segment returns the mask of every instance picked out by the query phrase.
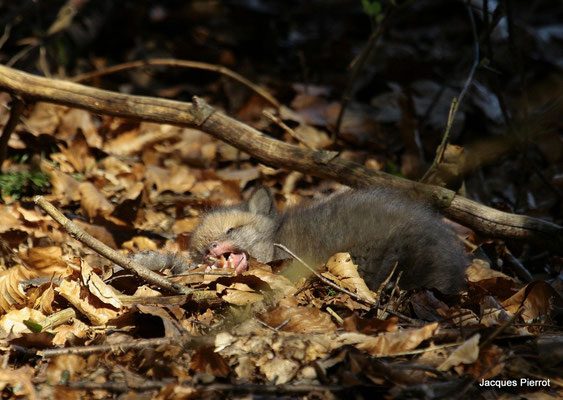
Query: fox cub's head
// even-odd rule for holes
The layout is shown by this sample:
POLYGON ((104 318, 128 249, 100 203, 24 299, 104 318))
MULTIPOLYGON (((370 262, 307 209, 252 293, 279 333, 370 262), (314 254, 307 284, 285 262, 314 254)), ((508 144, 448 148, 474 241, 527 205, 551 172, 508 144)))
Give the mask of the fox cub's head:
POLYGON ((254 256, 259 262, 267 262, 273 260, 274 250, 273 242, 278 223, 277 213, 271 193, 267 187, 260 187, 254 191, 247 202, 238 206, 221 208, 206 214, 192 234, 190 245, 190 251, 195 262, 202 262, 207 258, 213 257, 217 258, 224 256, 239 273, 247 268, 247 255, 254 256))

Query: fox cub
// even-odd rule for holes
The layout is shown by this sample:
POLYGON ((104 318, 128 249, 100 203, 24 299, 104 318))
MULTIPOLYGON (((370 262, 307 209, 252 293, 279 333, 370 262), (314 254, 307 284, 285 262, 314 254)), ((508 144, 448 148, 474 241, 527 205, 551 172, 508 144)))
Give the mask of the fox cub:
POLYGON ((469 263, 461 244, 449 226, 441 220, 437 213, 426 205, 410 199, 398 192, 386 189, 375 189, 346 192, 310 205, 291 208, 281 213, 277 211, 270 190, 264 186, 255 190, 248 201, 238 206, 221 208, 205 215, 193 233, 190 244, 190 251, 195 262, 202 262, 207 259, 224 257, 240 273, 247 268, 249 255, 264 263, 277 259, 288 258, 284 251, 273 245, 280 242, 311 265, 326 262, 331 255, 338 252, 349 252, 359 267, 359 271, 370 288, 375 291, 388 276, 397 262, 397 271, 404 271, 398 286, 404 289, 419 287, 435 288, 444 293, 450 294, 462 291, 466 285, 464 271, 469 263))

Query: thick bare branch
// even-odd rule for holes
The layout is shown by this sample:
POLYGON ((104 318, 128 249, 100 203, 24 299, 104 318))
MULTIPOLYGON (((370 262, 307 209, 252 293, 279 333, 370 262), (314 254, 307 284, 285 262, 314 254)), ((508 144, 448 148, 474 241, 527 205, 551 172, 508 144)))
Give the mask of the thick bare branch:
POLYGON ((216 111, 200 99, 194 99, 194 104, 148 97, 127 95, 88 87, 74 83, 40 77, 18 71, 0 65, 0 88, 29 100, 39 100, 81 108, 100 114, 108 114, 133 119, 184 126, 197 126, 202 130, 246 152, 265 164, 294 170, 324 178, 335 180, 354 187, 389 186, 406 190, 410 196, 421 198, 439 208, 447 215, 483 234, 502 238, 530 240, 544 244, 556 250, 563 248, 563 228, 556 224, 530 217, 502 212, 457 195, 451 190, 398 178, 341 158, 334 152, 309 150, 268 137, 251 127, 216 111))

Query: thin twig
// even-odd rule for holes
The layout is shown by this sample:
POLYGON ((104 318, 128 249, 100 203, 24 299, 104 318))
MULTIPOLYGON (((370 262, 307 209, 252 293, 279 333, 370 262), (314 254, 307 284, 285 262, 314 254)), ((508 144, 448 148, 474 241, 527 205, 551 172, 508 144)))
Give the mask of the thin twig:
POLYGON ((207 275, 224 276, 236 276, 236 273, 233 271, 218 271, 212 270, 210 271, 199 271, 187 272, 171 275, 169 276, 172 277, 193 276, 203 275, 203 276, 207 275))
POLYGON ((260 319, 260 318, 256 318, 257 322, 269 329, 277 333, 278 332, 286 325, 291 321, 291 318, 288 318, 282 322, 282 323, 275 327, 270 326, 270 325, 260 319))
POLYGON ((279 102, 263 88, 253 83, 239 74, 223 66, 201 62, 187 60, 167 59, 151 59, 149 60, 139 60, 120 64, 84 74, 78 75, 70 79, 73 82, 81 82, 89 80, 93 78, 125 70, 143 67, 166 66, 200 69, 219 73, 229 77, 246 86, 255 92, 275 107, 278 108, 281 106, 279 102))
POLYGON ((208 345, 214 343, 215 339, 214 335, 206 336, 199 336, 184 335, 177 337, 165 337, 148 339, 134 340, 120 343, 99 345, 78 346, 62 348, 47 349, 36 352, 38 355, 44 357, 52 357, 60 355, 76 354, 77 355, 87 355, 106 352, 124 352, 135 349, 139 350, 149 347, 156 347, 166 345, 180 345, 186 348, 196 348, 202 345, 208 345))
POLYGON ((345 111, 351 98, 354 85, 358 77, 369 57, 376 45, 378 40, 384 31, 384 21, 388 16, 386 15, 383 20, 379 23, 377 28, 370 36, 366 45, 353 66, 353 68, 342 97, 340 110, 336 122, 332 136, 333 143, 336 143, 341 127, 345 111))
MULTIPOLYGON (((181 381, 178 386, 184 385, 200 393, 202 392, 211 393, 216 397, 218 392, 259 394, 267 394, 271 395, 292 393, 301 394, 306 394, 312 392, 340 392, 345 390, 365 388, 374 391, 377 387, 373 385, 359 384, 353 385, 286 384, 281 385, 275 384, 251 384, 247 382, 223 383, 214 383, 210 385, 196 384, 191 380, 183 384, 181 381)), ((67 387, 71 389, 86 390, 102 390, 114 392, 125 392, 158 390, 170 385, 174 380, 165 379, 163 380, 151 380, 139 383, 121 382, 110 382, 78 381, 68 382, 67 387)))
POLYGON ((274 115, 270 112, 265 109, 262 113, 265 117, 269 119, 281 128, 287 133, 295 139, 306 147, 312 150, 318 150, 314 146, 310 145, 307 140, 303 138, 300 134, 297 133, 286 124, 278 117, 274 115))
MULTIPOLYGON (((308 269, 313 274, 320 280, 324 283, 333 288, 348 295, 356 300, 363 302, 373 307, 377 307, 376 303, 346 289, 336 284, 324 277, 320 274, 318 272, 290 250, 285 246, 281 244, 274 243, 274 247, 275 246, 281 249, 298 261, 308 269)), ((389 310, 388 313, 403 319, 411 323, 416 323, 416 320, 409 317, 398 312, 389 310)))
POLYGON ((510 319, 506 321, 502 324, 490 335, 482 342, 479 345, 479 349, 480 351, 487 347, 490 343, 491 344, 494 339, 498 336, 511 324, 518 318, 520 317, 524 310, 524 308, 520 308, 510 319))
POLYGON ((4 127, 2 134, 0 138, 0 173, 2 172, 1 168, 7 154, 8 141, 12 133, 20 121, 20 117, 24 110, 24 103, 18 96, 13 96, 12 99, 12 106, 11 106, 9 119, 4 127))
POLYGON ((5 25, 4 31, 1 37, 0 38, 0 49, 1 49, 9 38, 10 37, 10 33, 12 28, 12 24, 10 23, 9 23, 5 25))
POLYGON ((390 273, 386 279, 381 283, 376 294, 378 300, 377 303, 379 307, 379 300, 385 287, 386 287, 391 280, 392 277, 395 272, 398 265, 398 260, 394 265, 390 273))
POLYGON ((68 322, 76 317, 76 311, 72 308, 67 308, 60 311, 54 313, 37 322, 41 327, 43 332, 54 328, 68 322))
MULTIPOLYGON (((498 78, 499 72, 489 66, 493 63, 494 54, 493 54, 490 36, 492 31, 501 20, 501 13, 498 13, 497 17, 490 22, 489 21, 489 5, 488 0, 483 0, 483 31, 485 46, 485 55, 487 62, 484 68, 494 73, 489 74, 489 83, 493 92, 497 98, 501 111, 505 125, 510 126, 511 124, 511 117, 507 108, 505 100, 500 89, 499 80, 498 78)), ((501 6, 501 2, 497 2, 497 8, 501 6)), ((496 15, 496 10, 491 14, 496 15)))
POLYGON ((423 349, 411 350, 411 351, 395 353, 382 355, 376 355, 373 357, 377 358, 390 357, 394 357, 412 355, 422 354, 428 352, 462 345, 465 342, 460 342, 458 343, 451 343, 435 346, 428 347, 423 349))
POLYGON ((501 254, 502 259, 508 266, 516 275, 520 279, 525 283, 531 283, 534 279, 530 272, 526 268, 505 246, 502 256, 501 254))
POLYGON ((220 305, 223 301, 218 296, 216 291, 208 290, 199 290, 187 296, 185 295, 163 296, 137 296, 119 295, 118 298, 123 304, 132 305, 160 305, 164 306, 179 305, 185 304, 188 299, 198 302, 216 303, 220 305))
POLYGON ((454 97, 451 103, 448 116, 446 128, 440 144, 436 152, 436 155, 431 165, 420 180, 420 182, 425 182, 428 177, 431 173, 442 161, 449 139, 450 132, 453 125, 458 108, 466 94, 473 80, 475 73, 480 61, 480 56, 479 41, 474 17, 472 9, 470 5, 466 3, 466 6, 471 24, 474 44, 474 60, 468 76, 464 85, 458 97, 454 97))
POLYGON ((134 382, 114 381, 97 382, 89 380, 83 381, 72 381, 67 383, 66 386, 69 389, 80 390, 103 391, 119 393, 126 393, 131 394, 135 392, 146 392, 155 390, 159 390, 167 386, 176 382, 176 380, 168 378, 169 379, 157 380, 135 381, 134 382))
POLYGON ((126 269, 135 273, 141 278, 148 282, 156 285, 177 294, 185 294, 193 292, 193 290, 171 281, 124 256, 115 251, 103 243, 81 229, 66 217, 50 203, 41 196, 34 196, 34 202, 39 206, 58 223, 74 238, 92 249, 104 257, 126 269))
POLYGON ((380 307, 381 298, 383 293, 384 288, 388 285, 391 280, 392 277, 395 272, 398 265, 398 260, 394 265, 390 273, 386 279, 380 285, 376 294, 376 308, 380 310, 381 312, 381 316, 385 315, 384 314, 382 307, 380 307))
POLYGON ((330 307, 327 307, 326 310, 336 321, 338 324, 338 325, 342 326, 344 322, 342 318, 330 307))
MULTIPOLYGON (((390 300, 392 299, 395 293, 395 292, 399 290, 399 286, 398 285, 401 277, 403 273, 403 271, 400 271, 395 282, 395 284, 389 296, 390 300)), ((388 309, 391 304, 391 301, 388 301, 385 305, 385 306, 382 310, 382 316, 386 313, 388 313, 388 309)))

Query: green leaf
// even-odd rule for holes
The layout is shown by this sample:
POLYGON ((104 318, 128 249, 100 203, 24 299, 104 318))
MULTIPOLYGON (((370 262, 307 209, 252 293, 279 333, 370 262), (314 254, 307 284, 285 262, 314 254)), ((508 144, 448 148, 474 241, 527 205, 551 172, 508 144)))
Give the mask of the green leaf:
POLYGON ((39 324, 35 322, 33 322, 29 320, 24 320, 23 323, 34 333, 38 333, 42 332, 43 328, 42 325, 39 324))
POLYGON ((41 172, 20 172, 16 173, 0 174, 0 193, 2 197, 6 196, 10 196, 16 199, 20 198, 23 195, 29 195, 34 194, 49 186, 49 175, 41 172))
POLYGON ((376 1, 362 0, 363 9, 365 14, 373 18, 375 18, 381 13, 382 7, 380 2, 376 1))

